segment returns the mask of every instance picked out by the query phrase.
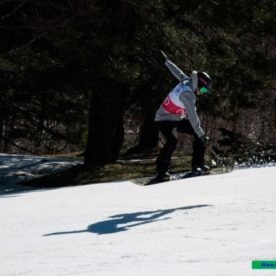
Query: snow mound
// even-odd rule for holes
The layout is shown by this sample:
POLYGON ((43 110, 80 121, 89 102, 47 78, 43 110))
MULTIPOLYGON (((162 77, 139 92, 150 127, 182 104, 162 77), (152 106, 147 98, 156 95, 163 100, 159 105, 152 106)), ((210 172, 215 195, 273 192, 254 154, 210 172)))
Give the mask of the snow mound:
POLYGON ((54 157, 52 158, 36 156, 26 155, 6 154, 0 153, 0 195, 6 193, 26 190, 30 190, 28 188, 20 187, 16 184, 22 181, 26 181, 34 178, 53 173, 59 172, 66 169, 83 162, 80 160, 69 158, 58 158, 54 157))

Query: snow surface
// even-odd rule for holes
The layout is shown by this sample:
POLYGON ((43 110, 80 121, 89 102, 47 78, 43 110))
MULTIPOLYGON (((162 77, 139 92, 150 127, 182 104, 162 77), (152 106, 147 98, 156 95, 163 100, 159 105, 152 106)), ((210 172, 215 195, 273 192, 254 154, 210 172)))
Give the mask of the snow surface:
POLYGON ((28 188, 16 185, 21 181, 25 181, 31 179, 51 173, 58 172, 71 167, 78 164, 82 163, 82 161, 78 159, 59 157, 61 158, 51 157, 46 157, 26 155, 8 154, 0 153, 0 195, 10 193, 29 190, 28 188))
POLYGON ((248 275, 276 275, 276 270, 251 270, 251 260, 276 260, 276 166, 235 170, 228 174, 206 176, 164 183, 146 187, 136 185, 129 181, 53 189, 1 194, 0 199, 0 248, 0 276, 25 275, 51 275, 134 276, 161 276, 248 275))

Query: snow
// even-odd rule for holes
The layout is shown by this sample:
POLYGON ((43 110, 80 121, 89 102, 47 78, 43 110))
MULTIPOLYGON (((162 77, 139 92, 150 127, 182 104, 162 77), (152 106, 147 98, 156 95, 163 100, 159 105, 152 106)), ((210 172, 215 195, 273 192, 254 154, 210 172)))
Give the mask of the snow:
POLYGON ((61 188, 29 191, 1 194, 0 199, 1 212, 0 245, 1 276, 24 275, 52 275, 135 276, 149 275, 153 276, 218 275, 276 275, 276 270, 251 270, 251 260, 276 260, 276 165, 262 168, 239 169, 227 174, 206 176, 164 183, 146 187, 139 186, 129 181, 61 188))
POLYGON ((71 167, 78 164, 82 163, 82 161, 77 159, 68 158, 44 157, 38 156, 24 155, 8 154, 0 153, 0 187, 1 189, 0 194, 16 192, 21 191, 26 191, 30 189, 17 185, 17 182, 24 181, 51 173, 58 172, 71 167))

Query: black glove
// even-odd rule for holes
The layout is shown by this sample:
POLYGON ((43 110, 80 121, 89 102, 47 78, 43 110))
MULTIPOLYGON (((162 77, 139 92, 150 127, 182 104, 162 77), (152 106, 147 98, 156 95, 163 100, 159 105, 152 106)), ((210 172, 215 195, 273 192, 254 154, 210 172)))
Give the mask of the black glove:
POLYGON ((210 144, 209 143, 210 138, 208 136, 204 135, 200 137, 199 138, 204 146, 206 147, 210 144))

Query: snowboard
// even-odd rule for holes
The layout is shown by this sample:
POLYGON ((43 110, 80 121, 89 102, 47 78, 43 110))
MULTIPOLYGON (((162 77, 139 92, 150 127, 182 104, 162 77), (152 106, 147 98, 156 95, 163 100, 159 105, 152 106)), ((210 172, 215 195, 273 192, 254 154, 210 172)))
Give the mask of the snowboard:
POLYGON ((131 180, 133 183, 142 186, 149 186, 167 182, 179 180, 182 180, 190 178, 207 176, 221 174, 223 174, 231 172, 234 169, 232 168, 217 168, 209 170, 208 173, 204 173, 199 175, 193 175, 195 174, 191 171, 182 172, 178 173, 171 174, 169 179, 163 180, 165 181, 151 183, 151 182, 154 178, 153 176, 145 177, 134 179, 131 180))

